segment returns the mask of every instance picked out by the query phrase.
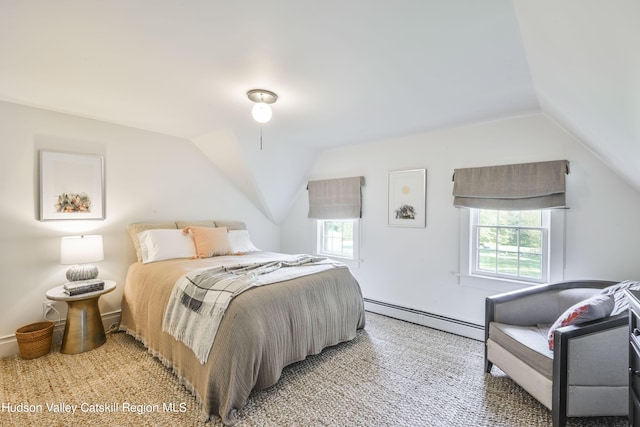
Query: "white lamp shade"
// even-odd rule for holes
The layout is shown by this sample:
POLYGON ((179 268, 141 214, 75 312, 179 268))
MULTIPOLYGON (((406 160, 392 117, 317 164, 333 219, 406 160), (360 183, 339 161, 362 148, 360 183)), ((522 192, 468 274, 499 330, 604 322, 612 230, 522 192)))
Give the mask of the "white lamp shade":
POLYGON ((84 236, 74 236, 62 237, 60 249, 60 264, 83 264, 101 261, 104 259, 102 235, 86 235, 84 236))
POLYGON ((267 123, 271 119, 272 115, 272 110, 268 104, 262 102, 258 102, 253 106, 252 111, 252 115, 255 120, 260 123, 267 123))

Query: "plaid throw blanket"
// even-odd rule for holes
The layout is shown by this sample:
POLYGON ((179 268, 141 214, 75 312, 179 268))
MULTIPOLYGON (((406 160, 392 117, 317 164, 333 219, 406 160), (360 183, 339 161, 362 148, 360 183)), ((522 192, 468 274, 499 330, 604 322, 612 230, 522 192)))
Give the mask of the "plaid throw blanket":
POLYGON ((192 349, 201 363, 206 362, 219 326, 226 309, 235 296, 252 287, 282 281, 339 266, 326 258, 314 257, 310 255, 301 255, 281 260, 228 266, 221 266, 189 273, 179 279, 173 289, 163 320, 163 330, 192 349), (285 268, 292 270, 292 272, 280 272, 285 268))

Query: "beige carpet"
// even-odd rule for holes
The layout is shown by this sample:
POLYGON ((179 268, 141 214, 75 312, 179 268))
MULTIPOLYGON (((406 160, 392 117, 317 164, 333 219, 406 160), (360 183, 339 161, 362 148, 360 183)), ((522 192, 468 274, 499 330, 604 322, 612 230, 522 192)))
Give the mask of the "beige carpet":
MULTIPOLYGON (((270 389, 253 393, 246 407, 239 412, 239 426, 448 426, 551 426, 550 413, 494 367, 493 376, 483 372, 483 346, 480 342, 373 314, 367 312, 367 326, 354 341, 327 349, 321 354, 286 368, 278 384, 270 389)), ((73 426, 157 426, 196 425, 219 426, 217 420, 204 424, 196 401, 168 370, 131 337, 121 333, 109 334, 107 343, 98 349, 78 355, 63 355, 57 352, 32 360, 22 360, 17 356, 0 360, 0 426, 73 426), (76 405, 76 413, 54 411, 65 407, 69 411, 76 405)), ((626 426, 626 417, 570 419, 569 426, 626 426)))

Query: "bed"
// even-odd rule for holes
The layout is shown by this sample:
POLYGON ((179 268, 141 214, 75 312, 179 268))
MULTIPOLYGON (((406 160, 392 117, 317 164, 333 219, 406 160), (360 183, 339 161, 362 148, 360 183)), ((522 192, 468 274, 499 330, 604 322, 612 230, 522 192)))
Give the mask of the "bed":
MULTIPOLYGON (((355 338, 357 329, 365 327, 364 306, 360 287, 348 268, 329 268, 322 271, 248 289, 233 298, 226 309, 217 330, 206 361, 202 364, 192 349, 163 330, 164 315, 176 282, 186 274, 218 266, 272 261, 285 255, 259 251, 245 237, 243 245, 251 251, 235 251, 229 254, 194 259, 169 257, 151 262, 138 261, 129 267, 123 292, 122 309, 120 328, 143 343, 149 351, 173 371, 184 385, 194 394, 202 406, 203 415, 207 420, 218 415, 226 426, 237 423, 237 411, 245 405, 252 390, 270 387, 277 382, 284 367, 314 354, 320 353, 323 349, 355 338)), ((138 225, 128 229, 140 256, 140 248, 136 241, 141 229, 153 229, 154 225, 138 225)), ((166 229, 180 230, 183 224, 177 221, 172 229, 170 223, 164 225, 166 229)), ((234 223, 235 229, 242 229, 243 223, 234 223)), ((232 234, 233 227, 228 227, 228 233, 232 234)))

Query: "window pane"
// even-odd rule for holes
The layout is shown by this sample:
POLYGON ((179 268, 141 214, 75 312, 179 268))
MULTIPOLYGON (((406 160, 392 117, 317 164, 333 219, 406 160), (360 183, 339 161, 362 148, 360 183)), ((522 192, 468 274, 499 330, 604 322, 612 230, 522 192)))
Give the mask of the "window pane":
POLYGON ((534 210, 532 211, 521 211, 521 225, 525 227, 542 227, 542 210, 534 210))
POLYGON ((343 230, 344 238, 350 240, 354 239, 353 238, 353 221, 343 222, 343 230))
POLYGON ((518 274, 518 253, 510 251, 498 251, 498 255, 497 262, 498 266, 497 271, 498 273, 508 275, 514 275, 514 276, 518 274))
POLYGON ((527 229, 525 230, 520 230, 520 251, 527 253, 533 253, 540 254, 542 251, 542 240, 543 236, 541 230, 531 230, 527 229))
POLYGON ((496 246, 497 228, 491 227, 478 227, 478 248, 490 249, 495 250, 496 246))
POLYGON ((327 250, 331 252, 342 252, 342 240, 343 224, 338 222, 329 222, 327 233, 327 250))
POLYGON ((497 229, 493 227, 478 227, 478 252, 477 269, 492 272, 496 272, 496 247, 497 229))
POLYGON ((520 275, 525 277, 538 278, 542 278, 542 256, 539 254, 534 254, 520 253, 520 275))
POLYGON ((518 226, 520 222, 520 211, 499 211, 499 221, 498 225, 505 226, 518 226))
POLYGON ((517 252, 518 248, 518 229, 514 228, 499 228, 498 231, 498 250, 508 251, 512 251, 517 252))
POLYGON ((351 256, 353 255, 353 221, 344 221, 342 229, 343 231, 341 243, 342 243, 342 253, 351 256))
POLYGON ((478 223, 480 225, 497 225, 498 211, 494 210, 486 210, 482 209, 484 210, 479 210, 479 214, 478 223))
POLYGON ((496 251, 489 249, 480 249, 478 253, 478 270, 496 273, 496 251))

